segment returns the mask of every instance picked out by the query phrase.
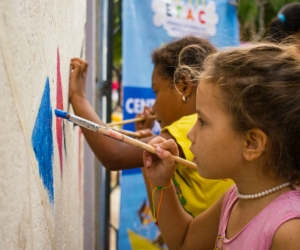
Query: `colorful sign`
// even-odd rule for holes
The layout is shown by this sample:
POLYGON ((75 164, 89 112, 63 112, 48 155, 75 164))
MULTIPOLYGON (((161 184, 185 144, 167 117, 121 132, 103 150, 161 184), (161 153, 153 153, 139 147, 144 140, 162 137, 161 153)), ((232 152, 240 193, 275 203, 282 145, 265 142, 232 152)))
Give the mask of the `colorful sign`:
MULTIPOLYGON (((203 1, 197 0, 123 0, 123 80, 123 118, 126 119, 134 118, 137 114, 142 112, 145 105, 150 106, 155 102, 155 96, 151 88, 151 78, 153 67, 151 59, 151 54, 154 49, 161 46, 166 43, 187 35, 194 35, 207 39, 218 48, 220 48, 239 45, 239 34, 238 21, 236 13, 236 7, 230 4, 228 0, 203 1)), ((138 213, 142 208, 146 209, 148 205, 148 201, 143 181, 143 177, 139 170, 123 171, 121 185, 121 205, 119 241, 119 249, 136 249, 133 244, 132 238, 133 234, 136 244, 136 239, 145 238, 157 246, 158 242, 157 237, 159 233, 156 227, 151 226, 151 230, 156 230, 150 234, 147 230, 142 230, 143 226, 142 220, 138 213), (128 193, 136 193, 130 197, 128 193), (141 184, 137 188, 137 183, 141 184)), ((123 129, 134 130, 134 124, 126 124, 123 129)), ((147 220, 145 227, 149 228, 149 224, 154 223, 147 220)), ((156 126, 156 133, 160 128, 156 126)))
MULTIPOLYGON (((154 49, 168 42, 182 37, 186 35, 195 35, 206 39, 212 42, 215 46, 219 48, 231 46, 238 46, 239 40, 238 23, 235 6, 229 4, 227 0, 206 1, 168 0, 123 0, 123 101, 123 107, 124 119, 134 118, 137 113, 142 112, 144 104, 151 105, 154 101, 155 97, 151 89, 151 77, 153 66, 151 59, 151 54, 154 49), (132 98, 142 98, 142 100, 136 100, 132 104, 132 98)), ((126 129, 135 130, 132 123, 123 127, 126 129)))

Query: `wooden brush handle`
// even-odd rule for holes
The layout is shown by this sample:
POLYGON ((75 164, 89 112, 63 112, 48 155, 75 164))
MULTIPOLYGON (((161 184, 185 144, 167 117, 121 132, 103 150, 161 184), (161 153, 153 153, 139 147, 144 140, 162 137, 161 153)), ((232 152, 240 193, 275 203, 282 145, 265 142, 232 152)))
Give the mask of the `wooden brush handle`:
MULTIPOLYGON (((80 117, 70 114, 66 114, 64 118, 65 118, 87 129, 91 130, 95 132, 98 132, 109 137, 123 142, 131 145, 145 150, 154 154, 156 154, 156 152, 155 148, 148 144, 141 141, 120 133, 109 128, 95 123, 80 117)), ((186 160, 177 156, 173 156, 174 161, 181 164, 192 168, 197 169, 197 165, 192 162, 186 160)))
MULTIPOLYGON (((156 152, 155 148, 150 145, 139 140, 134 139, 130 137, 108 128, 101 126, 100 125, 97 132, 101 133, 107 136, 112 138, 126 143, 145 150, 154 154, 156 154, 156 152)), ((173 157, 174 161, 183 165, 189 167, 196 169, 197 169, 197 165, 192 162, 186 160, 177 156, 172 155, 174 156, 173 157)))
POLYGON ((134 138, 138 138, 139 139, 143 137, 139 134, 138 133, 127 130, 120 129, 116 128, 113 128, 111 129, 120 133, 134 138))
MULTIPOLYGON (((139 119, 139 117, 137 118, 129 119, 118 122, 113 122, 105 124, 110 127, 117 125, 120 125, 127 124, 140 121, 144 121, 146 119, 141 117, 139 119)), ((156 117, 154 116, 149 117, 154 119, 156 117)))

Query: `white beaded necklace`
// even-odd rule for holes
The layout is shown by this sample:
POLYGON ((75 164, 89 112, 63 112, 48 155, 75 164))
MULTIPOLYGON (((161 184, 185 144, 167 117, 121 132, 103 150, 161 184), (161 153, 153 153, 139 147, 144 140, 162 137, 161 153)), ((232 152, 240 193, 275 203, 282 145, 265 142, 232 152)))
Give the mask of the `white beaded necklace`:
POLYGON ((259 198, 265 196, 274 192, 282 189, 292 184, 289 182, 287 182, 285 183, 275 187, 259 193, 255 194, 244 195, 239 193, 238 189, 236 189, 236 194, 238 198, 243 199, 254 199, 259 198))

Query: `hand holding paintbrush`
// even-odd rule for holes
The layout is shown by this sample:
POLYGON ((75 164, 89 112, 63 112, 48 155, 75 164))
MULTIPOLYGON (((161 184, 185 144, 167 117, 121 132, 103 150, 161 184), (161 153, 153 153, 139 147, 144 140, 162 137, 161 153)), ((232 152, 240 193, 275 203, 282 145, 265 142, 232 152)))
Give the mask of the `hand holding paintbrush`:
POLYGON ((151 136, 155 135, 154 134, 151 130, 154 124, 155 115, 153 115, 151 108, 150 108, 146 106, 145 105, 143 113, 138 114, 135 118, 131 119, 127 119, 122 121, 107 123, 106 125, 114 130, 115 130, 123 134, 130 136, 134 138, 141 138, 151 136), (122 125, 128 124, 131 123, 135 123, 135 126, 136 132, 134 132, 117 128, 117 126, 122 125))
POLYGON ((107 126, 112 127, 118 125, 123 125, 135 122, 136 130, 147 129, 147 128, 151 129, 153 127, 154 123, 155 115, 152 114, 152 109, 146 106, 144 108, 144 112, 137 115, 138 116, 132 119, 127 119, 122 121, 107 123, 107 126))
MULTIPOLYGON (((155 148, 150 145, 138 140, 134 139, 130 137, 113 130, 109 128, 92 122, 72 114, 70 114, 64 111, 56 109, 54 114, 58 117, 66 119, 73 122, 78 125, 90 130, 97 132, 112 138, 126 143, 131 145, 145 150, 154 154, 156 154, 156 152, 155 148)), ((186 166, 193 168, 198 168, 195 164, 177 156, 173 156, 175 162, 180 163, 186 166)))

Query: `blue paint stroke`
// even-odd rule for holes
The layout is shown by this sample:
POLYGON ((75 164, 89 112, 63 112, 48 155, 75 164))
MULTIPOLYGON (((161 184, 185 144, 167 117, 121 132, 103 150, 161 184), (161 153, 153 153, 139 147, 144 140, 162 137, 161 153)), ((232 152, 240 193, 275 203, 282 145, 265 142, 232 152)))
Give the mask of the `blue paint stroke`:
POLYGON ((54 112, 56 116, 64 119, 67 119, 68 112, 62 111, 64 110, 55 109, 55 112, 54 112))
MULTIPOLYGON (((55 108, 54 112, 56 116, 64 119, 68 119, 67 116, 68 114, 69 113, 62 110, 56 109, 55 108)), ((62 127, 63 133, 63 138, 64 146, 65 156, 67 156, 66 138, 65 133, 65 125, 64 120, 62 120, 63 128, 62 127)))
POLYGON ((31 139, 33 148, 36 158, 38 162, 39 172, 41 178, 44 186, 47 190, 50 202, 53 204, 54 200, 53 171, 53 147, 52 124, 52 109, 50 99, 50 90, 49 79, 47 76, 46 82, 37 117, 35 123, 31 139))

